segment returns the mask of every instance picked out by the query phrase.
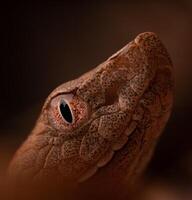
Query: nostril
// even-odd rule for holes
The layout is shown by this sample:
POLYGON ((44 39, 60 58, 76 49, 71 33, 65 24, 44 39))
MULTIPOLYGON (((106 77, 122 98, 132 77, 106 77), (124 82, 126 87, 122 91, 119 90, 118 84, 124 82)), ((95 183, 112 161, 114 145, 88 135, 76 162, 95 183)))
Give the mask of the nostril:
POLYGON ((113 87, 113 88, 108 89, 105 94, 105 105, 111 105, 118 101, 118 96, 117 87, 113 87))

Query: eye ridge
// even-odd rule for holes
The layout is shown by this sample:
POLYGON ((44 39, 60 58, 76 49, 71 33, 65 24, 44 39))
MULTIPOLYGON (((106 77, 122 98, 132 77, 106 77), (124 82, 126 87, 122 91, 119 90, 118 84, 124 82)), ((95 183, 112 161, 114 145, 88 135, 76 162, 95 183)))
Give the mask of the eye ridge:
POLYGON ((68 104, 65 100, 61 100, 59 107, 60 112, 64 120, 68 123, 72 123, 73 121, 73 116, 70 108, 68 104))

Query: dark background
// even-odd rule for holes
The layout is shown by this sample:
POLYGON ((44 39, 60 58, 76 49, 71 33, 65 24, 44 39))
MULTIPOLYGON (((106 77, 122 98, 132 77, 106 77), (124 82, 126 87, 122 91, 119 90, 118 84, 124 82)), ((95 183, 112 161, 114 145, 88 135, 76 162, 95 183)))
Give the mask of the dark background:
POLYGON ((13 153, 32 129, 40 111, 43 102, 47 96, 55 87, 64 82, 77 77, 87 71, 91 69, 103 61, 109 56, 134 38, 139 32, 151 31, 156 32, 161 38, 168 50, 174 62, 176 83, 175 102, 173 113, 158 146, 154 157, 149 166, 147 173, 150 177, 160 177, 168 180, 182 182, 189 182, 192 178, 192 121, 191 117, 192 105, 192 71, 191 67, 192 47, 192 1, 188 0, 178 2, 160 1, 127 1, 122 2, 118 1, 97 1, 68 2, 51 2, 44 4, 37 3, 29 4, 12 3, 2 4, 0 9, 1 21, 0 32, 1 36, 0 93, 0 163, 6 161, 5 166, 13 153))

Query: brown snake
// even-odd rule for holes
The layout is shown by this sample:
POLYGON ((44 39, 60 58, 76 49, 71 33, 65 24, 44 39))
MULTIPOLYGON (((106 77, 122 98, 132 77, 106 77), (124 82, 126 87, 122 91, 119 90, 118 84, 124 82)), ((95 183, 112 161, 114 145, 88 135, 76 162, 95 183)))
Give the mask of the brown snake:
POLYGON ((76 79, 63 84, 58 87, 50 94, 45 103, 39 118, 33 130, 27 139, 17 152, 12 161, 9 168, 9 176, 14 179, 35 181, 51 179, 60 182, 71 181, 77 183, 95 180, 100 181, 106 180, 130 183, 138 177, 143 171, 146 165, 150 159, 157 141, 170 115, 173 99, 173 69, 171 60, 165 48, 155 33, 147 32, 139 35, 131 42, 94 69, 76 79))

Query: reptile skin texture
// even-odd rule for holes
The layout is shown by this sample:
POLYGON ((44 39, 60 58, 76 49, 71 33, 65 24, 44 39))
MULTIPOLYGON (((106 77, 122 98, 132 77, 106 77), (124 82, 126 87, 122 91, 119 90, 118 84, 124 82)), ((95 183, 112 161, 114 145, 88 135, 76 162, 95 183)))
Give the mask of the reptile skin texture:
POLYGON ((153 153, 156 144, 169 118, 171 112, 173 101, 173 91, 174 87, 172 63, 166 49, 156 34, 149 32, 145 32, 140 34, 132 41, 97 67, 74 80, 64 83, 54 90, 47 98, 34 128, 26 140, 17 151, 12 160, 8 170, 8 174, 11 179, 22 182, 28 181, 37 182, 44 180, 49 180, 60 183, 64 183, 71 182, 77 184, 84 184, 94 182, 111 182, 131 184, 142 174, 153 153), (59 105, 64 100, 68 104, 72 117, 72 122, 67 122, 63 117, 59 105))

